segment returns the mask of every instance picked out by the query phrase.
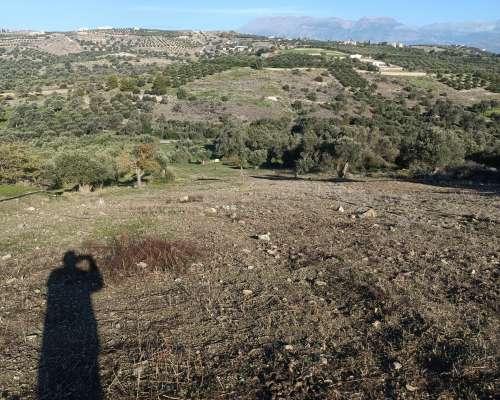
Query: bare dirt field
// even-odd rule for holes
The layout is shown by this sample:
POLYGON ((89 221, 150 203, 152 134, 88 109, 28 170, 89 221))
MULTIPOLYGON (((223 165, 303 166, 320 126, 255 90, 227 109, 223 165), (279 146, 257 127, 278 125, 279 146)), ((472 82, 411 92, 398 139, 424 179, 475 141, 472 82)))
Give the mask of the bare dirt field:
MULTIPOLYGON (((36 398, 38 372, 51 363, 81 365, 82 375, 90 379, 82 358, 95 357, 94 389, 108 399, 276 398, 373 399, 385 398, 408 399, 493 399, 498 388, 500 195, 498 187, 457 188, 400 181, 363 178, 338 182, 315 176, 303 179, 261 171, 252 176, 222 166, 176 167, 180 179, 176 184, 142 189, 106 189, 88 194, 75 193, 57 197, 38 195, 0 203, 0 268, 2 272, 0 283, 0 398, 36 398), (137 238, 147 236, 188 242, 199 250, 186 272, 156 272, 147 265, 135 276, 122 276, 107 269, 107 258, 99 246, 122 234, 137 238), (101 276, 89 290, 63 281, 55 285, 65 253, 65 265, 73 259, 70 250, 93 257, 101 276), (80 332, 53 318, 63 311, 78 316, 78 301, 85 293, 87 314, 80 332), (83 346, 78 340, 86 340, 94 355, 72 353, 83 346), (90 338, 83 333, 95 325, 97 333, 90 338), (61 339, 47 350, 54 333, 61 339), (65 305, 48 314, 55 301, 65 305), (179 200, 190 195, 194 201, 179 200)), ((49 398, 85 398, 81 387, 67 380, 49 398)))

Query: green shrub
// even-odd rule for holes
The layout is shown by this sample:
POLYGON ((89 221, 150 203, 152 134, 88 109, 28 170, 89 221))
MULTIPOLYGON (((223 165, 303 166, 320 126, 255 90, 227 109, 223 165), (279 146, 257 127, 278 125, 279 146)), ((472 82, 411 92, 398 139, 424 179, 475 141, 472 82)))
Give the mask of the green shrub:
POLYGON ((40 164, 38 159, 35 155, 32 148, 25 145, 14 143, 0 143, 0 183, 16 183, 22 181, 28 181, 32 182, 37 181, 40 175, 40 164))
POLYGON ((174 172, 167 168, 158 172, 153 175, 153 179, 155 183, 170 183, 175 181, 176 177, 174 173, 174 172))
POLYGON ((306 97, 307 99, 314 102, 317 101, 317 94, 315 92, 311 92, 306 95, 306 97))
POLYGON ((414 150, 414 160, 418 163, 426 165, 432 168, 437 168, 456 165, 464 162, 465 151, 463 141, 456 132, 439 128, 434 128, 421 132, 417 137, 414 150))
POLYGON ((47 177, 51 182, 53 187, 65 187, 72 188, 77 186, 81 187, 87 185, 93 186, 110 182, 114 180, 113 168, 109 161, 102 157, 96 157, 90 153, 75 151, 65 151, 56 155, 54 159, 47 165, 46 172, 47 177))
POLYGON ((256 167, 260 167, 262 165, 267 161, 268 155, 268 151, 264 149, 260 149, 260 150, 251 151, 247 156, 247 160, 250 166, 256 167))
POLYGON ((177 91, 176 95, 179 100, 183 100, 187 99, 189 95, 188 95, 187 91, 183 88, 179 88, 177 91))

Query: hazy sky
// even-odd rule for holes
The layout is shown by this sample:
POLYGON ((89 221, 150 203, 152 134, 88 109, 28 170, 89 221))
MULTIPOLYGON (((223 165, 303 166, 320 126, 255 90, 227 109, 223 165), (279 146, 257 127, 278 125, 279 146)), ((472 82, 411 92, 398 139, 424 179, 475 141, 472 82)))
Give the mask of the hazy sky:
POLYGON ((239 1, 219 0, 53 0, 0 0, 0 27, 15 29, 29 28, 43 30, 70 30, 81 27, 96 27, 101 26, 130 27, 134 26, 158 28, 201 29, 237 29, 250 20, 259 16, 288 15, 332 16, 350 19, 355 19, 365 16, 391 16, 406 24, 419 25, 435 22, 480 20, 500 20, 500 0, 328 0, 324 1, 312 0, 243 0, 239 1))

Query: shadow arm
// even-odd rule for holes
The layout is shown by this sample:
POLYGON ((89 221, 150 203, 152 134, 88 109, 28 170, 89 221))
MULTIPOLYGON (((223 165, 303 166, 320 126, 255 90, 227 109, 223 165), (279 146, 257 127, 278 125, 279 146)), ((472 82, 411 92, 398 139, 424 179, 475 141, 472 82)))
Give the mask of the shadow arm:
POLYGON ((101 290, 104 285, 103 279, 99 269, 95 260, 91 255, 90 255, 79 256, 79 260, 86 261, 89 263, 89 273, 92 277, 92 281, 96 290, 101 290))

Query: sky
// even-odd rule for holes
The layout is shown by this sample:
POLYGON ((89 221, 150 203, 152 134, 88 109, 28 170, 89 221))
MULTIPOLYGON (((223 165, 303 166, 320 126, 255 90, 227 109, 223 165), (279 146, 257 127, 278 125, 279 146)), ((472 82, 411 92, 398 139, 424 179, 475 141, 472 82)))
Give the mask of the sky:
POLYGON ((390 16, 407 25, 416 26, 437 22, 455 22, 485 20, 500 20, 500 0, 323 0, 239 0, 82 0, 0 0, 0 28, 17 29, 30 29, 51 31, 72 30, 84 27, 90 28, 107 26, 118 27, 136 27, 171 29, 222 30, 237 29, 254 18, 265 16, 287 15, 333 17, 349 19, 358 19, 365 16, 390 16))

